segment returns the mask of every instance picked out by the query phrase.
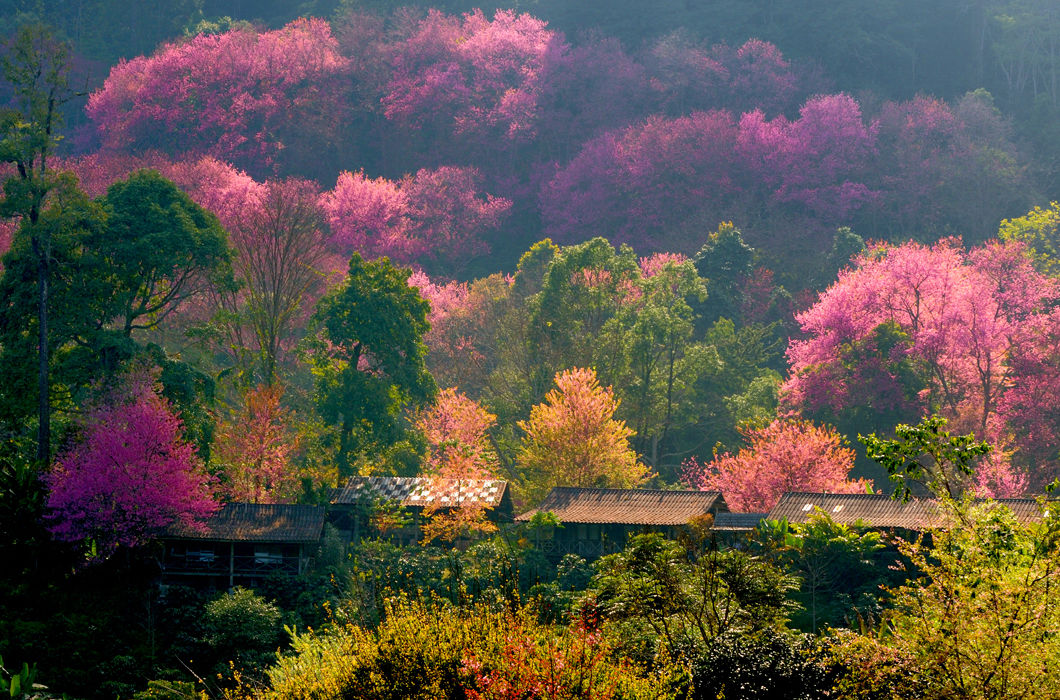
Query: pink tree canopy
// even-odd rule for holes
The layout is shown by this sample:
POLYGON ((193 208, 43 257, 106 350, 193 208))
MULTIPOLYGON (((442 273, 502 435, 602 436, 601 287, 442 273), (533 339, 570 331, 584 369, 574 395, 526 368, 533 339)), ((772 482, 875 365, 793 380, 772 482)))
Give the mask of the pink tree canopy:
POLYGON ((216 509, 210 482, 194 449, 184 438, 182 423, 148 374, 132 375, 101 402, 88 408, 80 422, 81 436, 61 453, 45 478, 49 493, 50 528, 57 539, 74 542, 92 539, 102 556, 120 546, 136 546, 147 541, 172 524, 195 528, 216 509))
POLYGON ((1026 464, 1055 424, 1034 407, 1055 392, 1057 348, 1049 342, 1057 333, 1055 314, 1045 313, 1058 294, 1056 282, 1036 272, 1019 244, 992 243, 966 251, 958 240, 948 239, 931 246, 911 242, 896 246, 879 244, 870 248, 807 310, 797 316, 805 338, 791 342, 788 352, 792 372, 782 388, 785 405, 815 415, 838 415, 872 401, 873 412, 894 410, 907 421, 932 412, 942 413, 961 433, 971 432, 1000 446, 1013 431, 1015 454, 1026 464))
POLYGON ((794 420, 778 420, 763 428, 750 428, 742 430, 747 446, 734 456, 727 453, 717 455, 709 464, 701 465, 694 458, 685 463, 684 481, 697 488, 721 491, 729 507, 735 512, 763 512, 771 510, 785 491, 813 491, 837 493, 864 493, 872 484, 864 479, 848 480, 848 475, 854 464, 854 452, 833 427, 818 426, 808 421, 794 420))
POLYGON ((457 19, 432 9, 412 36, 400 47, 394 59, 393 75, 383 99, 387 117, 418 126, 431 124, 451 134, 480 136, 488 134, 506 139, 524 139, 533 136, 537 103, 538 79, 546 52, 555 35, 542 21, 525 14, 518 15, 510 10, 498 10, 491 21, 478 9, 457 19))
POLYGON ((397 182, 379 178, 371 179, 362 172, 341 174, 333 190, 323 196, 322 204, 332 231, 332 246, 344 255, 356 251, 370 258, 386 256, 399 263, 418 261, 429 264, 435 262, 452 273, 457 272, 468 260, 489 250, 488 233, 498 227, 511 206, 510 200, 480 193, 478 172, 469 168, 444 167, 434 170, 422 170, 397 182))
POLYGON ((182 42, 162 45, 153 55, 138 57, 115 66, 101 88, 90 96, 87 108, 108 148, 172 148, 230 159, 246 167, 270 166, 283 150, 285 134, 293 129, 326 131, 338 112, 341 80, 348 68, 325 19, 300 19, 278 30, 260 33, 243 27, 218 34, 202 34, 182 42))
MULTIPOLYGON (((614 239, 649 248, 694 252, 702 243, 703 231, 732 218, 776 218, 774 232, 767 221, 761 223, 754 243, 770 250, 783 247, 794 216, 812 233, 820 233, 844 222, 878 194, 867 183, 867 168, 875 152, 876 126, 865 123, 858 103, 846 94, 817 96, 804 103, 798 119, 767 118, 760 109, 738 117, 727 111, 698 112, 679 118, 652 117, 639 124, 592 139, 541 191, 540 205, 548 234, 561 242, 575 242, 606 232, 614 239)), ((796 245, 806 248, 804 235, 796 245)))

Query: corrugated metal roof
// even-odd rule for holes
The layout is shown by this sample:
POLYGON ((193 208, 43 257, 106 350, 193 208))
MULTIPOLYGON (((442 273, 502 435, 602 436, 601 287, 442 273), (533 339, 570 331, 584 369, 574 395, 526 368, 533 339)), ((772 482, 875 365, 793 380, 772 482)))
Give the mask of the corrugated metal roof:
MULTIPOLYGON (((792 492, 783 495, 778 503, 768 515, 769 520, 787 519, 790 523, 805 523, 818 508, 839 524, 851 525, 860 520, 874 527, 919 530, 943 526, 946 520, 936 501, 914 499, 904 503, 882 494, 839 494, 792 492)), ((1000 499, 996 501, 1010 508, 1020 522, 1038 522, 1041 518, 1039 507, 1034 499, 1000 499)))
MULTIPOLYGON (((1035 499, 1025 499, 996 499, 996 502, 1009 508, 1013 513, 1018 522, 1027 524, 1040 522, 1043 518, 1042 510, 1038 503, 1035 499)), ((1050 500, 1046 506, 1046 512, 1052 507, 1056 505, 1060 505, 1050 500)))
POLYGON ((379 499, 398 502, 405 507, 429 506, 457 506, 465 504, 482 504, 490 508, 500 506, 508 485, 504 480, 478 480, 442 479, 427 477, 366 477, 356 476, 349 479, 345 486, 333 493, 331 503, 338 505, 366 504, 379 499))
POLYGON ((768 517, 769 513, 740 513, 720 512, 715 515, 712 529, 716 531, 749 531, 755 529, 762 520, 768 517))
POLYGON ((683 525, 694 517, 728 509, 719 491, 684 491, 555 487, 536 509, 518 516, 515 521, 526 522, 537 512, 552 512, 561 522, 576 523, 626 524, 637 525, 683 525))
POLYGON ((185 539, 213 540, 243 542, 273 542, 310 543, 319 541, 325 517, 325 507, 310 505, 230 503, 225 505, 209 518, 204 531, 199 532, 180 526, 170 527, 164 536, 185 539))

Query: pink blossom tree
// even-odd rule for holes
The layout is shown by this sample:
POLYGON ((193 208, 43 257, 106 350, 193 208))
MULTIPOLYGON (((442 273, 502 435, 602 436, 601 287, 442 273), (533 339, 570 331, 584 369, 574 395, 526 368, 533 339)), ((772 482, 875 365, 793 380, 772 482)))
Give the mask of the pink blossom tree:
POLYGON ((278 30, 261 33, 242 27, 219 34, 202 34, 182 42, 163 45, 153 55, 134 58, 115 66, 101 88, 90 96, 87 108, 108 148, 124 149, 173 148, 230 159, 245 167, 265 168, 273 164, 281 155, 285 140, 297 131, 327 135, 341 104, 341 82, 348 68, 326 20, 302 18, 278 30))
POLYGON ((479 395, 488 382, 489 375, 496 366, 499 354, 511 346, 511 338, 498 337, 508 332, 503 330, 504 314, 509 305, 511 279, 498 273, 469 283, 458 282, 436 283, 420 270, 410 277, 409 284, 418 288, 431 305, 429 317, 430 329, 424 338, 429 350, 427 361, 431 373, 441 387, 460 387, 473 395, 479 395))
POLYGON ((875 150, 875 127, 865 125, 858 102, 845 94, 811 97, 801 108, 799 119, 790 122, 782 116, 767 122, 762 111, 758 110, 744 114, 740 121, 739 152, 750 169, 755 183, 766 188, 767 201, 800 205, 830 226, 847 220, 850 214, 875 195, 863 181, 866 174, 864 170, 875 150))
POLYGON ((386 256, 399 263, 419 262, 428 266, 437 265, 451 274, 458 272, 470 259, 489 250, 487 234, 498 227, 511 206, 510 200, 480 193, 478 172, 468 168, 443 167, 435 170, 422 170, 397 182, 382 178, 370 179, 362 173, 343 172, 339 177, 333 190, 323 196, 322 204, 331 228, 333 248, 342 253, 357 251, 371 258, 386 256))
POLYGON ((645 69, 631 57, 617 40, 593 35, 574 47, 570 45, 558 34, 550 41, 539 73, 535 130, 535 145, 537 158, 563 162, 568 161, 585 141, 606 131, 623 127, 642 118, 650 109, 650 93, 645 69))
POLYGON ((741 112, 757 109, 774 114, 781 113, 797 104, 795 100, 800 88, 800 75, 774 44, 757 39, 750 39, 738 48, 733 48, 723 44, 713 47, 711 57, 723 67, 728 77, 724 98, 726 107, 741 112))
POLYGON ((703 112, 675 119, 652 117, 644 123, 594 138, 543 188, 540 205, 548 234, 560 243, 575 243, 606 231, 612 240, 690 253, 698 247, 701 231, 697 228, 694 240, 676 240, 679 224, 701 212, 704 219, 724 220, 731 204, 740 197, 739 164, 735 151, 738 133, 734 118, 726 112, 703 112))
POLYGON ((79 422, 80 435, 62 452, 44 479, 49 492, 50 528, 57 539, 70 542, 92 540, 102 556, 121 546, 134 546, 144 543, 172 524, 194 529, 218 507, 211 496, 211 484, 193 447, 184 439, 182 423, 148 374, 133 374, 98 403, 89 407, 79 422))
POLYGON ((779 116, 771 120, 759 109, 738 118, 726 111, 699 112, 675 119, 652 117, 642 123, 595 138, 542 189, 540 205, 548 234, 563 242, 574 242, 605 231, 618 240, 649 248, 693 252, 702 242, 703 232, 723 221, 742 217, 756 224, 746 229, 757 248, 798 252, 803 256, 821 254, 831 242, 831 229, 845 222, 877 195, 867 184, 867 169, 875 151, 875 126, 865 124, 858 103, 845 94, 813 97, 804 104, 796 121, 779 116), (797 238, 786 236, 795 218, 806 233, 797 238))
POLYGON ((510 10, 498 10, 491 21, 478 9, 457 19, 432 9, 394 57, 393 75, 383 102, 389 118, 422 127, 430 125, 444 133, 459 136, 489 136, 517 140, 532 137, 535 126, 538 80, 545 54, 555 34, 545 28, 545 23, 526 14, 518 15, 510 10))
POLYGON ((679 116, 696 110, 725 109, 738 113, 760 110, 771 118, 791 111, 808 95, 826 93, 826 86, 813 72, 795 66, 784 57, 775 45, 758 39, 750 39, 738 48, 724 43, 708 46, 692 39, 690 35, 679 30, 658 40, 645 52, 641 59, 648 72, 655 103, 671 116, 679 116))
MULTIPOLYGON (((1056 331, 1053 315, 1044 312, 1058 295, 1056 284, 1035 271, 1019 244, 990 243, 967 252, 952 238, 930 246, 910 242, 896 247, 882 244, 869 248, 808 310, 796 316, 804 337, 791 343, 788 352, 792 372, 782 389, 785 405, 812 415, 839 417, 865 412, 874 415, 900 408, 891 418, 908 421, 930 413, 940 413, 960 430, 1002 445, 1011 431, 1019 462, 1028 463, 1050 423, 1031 405, 1053 396, 1050 368, 1057 354, 1048 345, 1056 331)), ((1037 463, 1035 479, 1049 471, 1037 463)), ((866 430, 889 429, 891 425, 868 425, 866 430)))
POLYGON ((1025 166, 1012 139, 1006 122, 994 107, 988 93, 970 93, 951 105, 936 99, 921 97, 902 103, 884 103, 877 116, 879 126, 878 189, 881 195, 864 220, 857 223, 859 232, 887 237, 937 235, 957 230, 970 242, 984 241, 997 233, 998 220, 1029 209, 1028 192, 1033 191, 1024 180, 1025 166))
POLYGON ((727 453, 716 455, 710 463, 703 465, 693 458, 686 462, 683 480, 695 488, 721 491, 729 507, 735 512, 762 512, 770 510, 785 491, 811 491, 837 493, 864 493, 872 484, 862 479, 848 480, 848 475, 854 464, 854 452, 834 428, 818 426, 808 421, 794 420, 777 420, 763 428, 746 428, 740 431, 748 445, 735 455, 727 453))
POLYGON ((488 435, 488 430, 494 425, 496 417, 464 394, 450 388, 439 393, 433 406, 419 414, 415 422, 427 441, 426 473, 435 480, 437 493, 448 493, 450 499, 445 503, 435 501, 424 510, 430 521, 424 528, 425 539, 429 540, 436 537, 450 540, 461 535, 496 530, 495 526, 486 519, 486 502, 461 498, 465 487, 479 488, 482 481, 496 479, 497 457, 488 435))
POLYGON ((417 428, 422 432, 428 443, 427 471, 449 478, 482 479, 495 478, 497 459, 488 435, 496 420, 496 416, 483 408, 476 402, 452 387, 439 392, 435 404, 420 414, 416 421, 417 428))
POLYGON ((216 158, 208 156, 194 157, 184 160, 174 160, 156 150, 134 155, 112 151, 100 151, 74 159, 62 161, 61 166, 75 173, 86 193, 94 197, 105 194, 110 185, 141 169, 154 169, 173 182, 199 205, 217 215, 226 230, 231 231, 249 216, 265 190, 265 185, 244 172, 216 158))
POLYGON ((1032 468, 1032 476, 1043 471, 1047 481, 1050 473, 1048 467, 1055 469, 1058 459, 1057 446, 1060 442, 1060 415, 1054 407, 1060 406, 1060 309, 1054 309, 1026 318, 1014 336, 1006 359, 1012 378, 997 405, 999 415, 1005 426, 1016 438, 1014 447, 1018 448, 1014 457, 1027 468, 1032 468))

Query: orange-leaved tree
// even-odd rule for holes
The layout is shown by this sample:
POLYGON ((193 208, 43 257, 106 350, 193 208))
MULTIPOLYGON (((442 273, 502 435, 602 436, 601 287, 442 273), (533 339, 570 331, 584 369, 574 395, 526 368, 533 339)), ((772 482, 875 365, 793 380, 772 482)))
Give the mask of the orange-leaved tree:
POLYGON ((289 411, 281 405, 282 389, 277 385, 261 385, 243 395, 243 404, 232 418, 221 425, 213 451, 213 460, 222 470, 223 491, 226 497, 234 501, 248 501, 254 503, 276 503, 293 502, 298 495, 300 487, 299 475, 291 463, 293 454, 297 448, 298 438, 287 426, 290 419, 289 411))
POLYGON ((488 412, 472 399, 452 388, 440 391, 434 404, 417 416, 416 426, 426 438, 428 449, 425 461, 427 473, 432 479, 431 490, 437 497, 423 512, 430 518, 422 529, 425 540, 438 539, 451 540, 478 532, 487 532, 497 529, 486 517, 487 503, 479 497, 485 482, 496 479, 497 457, 487 433, 496 421, 496 416, 488 412))
POLYGON ((572 368, 558 373, 555 378, 556 387, 547 394, 544 402, 532 407, 529 420, 518 423, 525 434, 518 457, 518 463, 523 471, 525 496, 529 502, 535 502, 553 486, 604 487, 630 488, 644 480, 648 471, 630 445, 629 439, 634 433, 623 421, 613 418, 619 403, 610 387, 600 386, 593 368, 572 368))

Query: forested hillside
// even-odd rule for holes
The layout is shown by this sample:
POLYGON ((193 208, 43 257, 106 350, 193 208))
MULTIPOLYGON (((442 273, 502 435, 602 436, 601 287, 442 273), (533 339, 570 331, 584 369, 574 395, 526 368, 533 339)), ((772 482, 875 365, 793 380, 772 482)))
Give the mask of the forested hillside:
MULTIPOLYGON (((411 673, 412 694, 491 698, 538 682, 564 685, 570 697, 737 697, 717 669, 765 654, 806 685, 804 698, 847 687, 873 698, 932 646, 933 625, 977 598, 932 599, 967 559, 1005 578, 1004 606, 1021 587, 1036 591, 1056 576, 1055 513, 1033 531, 969 499, 1040 497, 1060 476, 1060 35, 1060 5, 1042 0, 831 2, 580 2, 541 0, 498 6, 339 0, 2 2, 3 60, 0 229, 0 561, 15 562, 0 577, 0 671, 5 684, 23 662, 37 662, 49 686, 77 697, 131 697, 153 680, 188 684, 211 694, 289 693, 306 678, 296 656, 270 657, 280 644, 334 672, 335 696, 381 697, 357 671, 328 656, 376 658, 418 627, 473 645, 411 673), (498 531, 479 510, 428 508, 423 547, 397 548, 385 533, 405 516, 379 507, 379 540, 362 545, 325 540, 305 576, 219 597, 158 591, 162 532, 198 530, 226 504, 334 504, 334 490, 360 475, 510 483, 517 514, 533 509, 555 486, 720 491, 732 512, 768 513, 786 491, 936 496, 966 530, 907 545, 826 520, 811 525, 763 524, 747 544, 720 552, 702 527, 679 542, 645 536, 597 563, 548 561, 539 538, 561 524, 542 519, 498 531), (557 657, 602 674, 587 691, 538 677, 557 657), (645 586, 674 586, 672 610, 644 604, 645 586), (281 625, 331 625, 325 634, 281 635, 281 625), (733 611, 705 623, 703 601, 733 611), (902 642, 865 630, 906 629, 902 642)), ((909 697, 951 697, 929 672, 909 697)))

